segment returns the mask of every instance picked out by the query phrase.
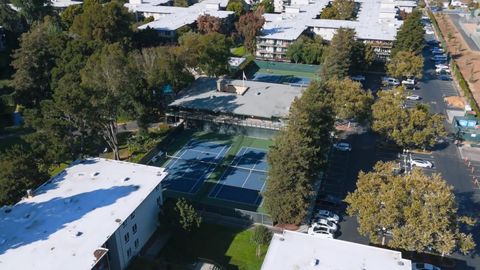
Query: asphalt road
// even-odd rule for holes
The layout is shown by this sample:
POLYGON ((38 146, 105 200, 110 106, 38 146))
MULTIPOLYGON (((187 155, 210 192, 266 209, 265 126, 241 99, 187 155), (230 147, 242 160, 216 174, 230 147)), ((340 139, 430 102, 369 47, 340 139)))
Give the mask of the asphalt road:
MULTIPOLYGON (((347 193, 355 191, 357 175, 361 171, 370 171, 377 161, 399 161, 403 160, 401 149, 389 148, 384 147, 379 144, 381 140, 378 136, 370 132, 349 135, 346 139, 352 146, 352 152, 333 152, 331 162, 327 171, 323 191, 334 196, 344 199, 347 193)), ((445 143, 431 153, 423 154, 413 154, 413 157, 420 158, 431 161, 435 166, 431 169, 424 169, 428 173, 440 173, 447 182, 453 186, 461 214, 478 217, 480 221, 480 191, 474 187, 471 181, 471 173, 461 158, 456 145, 445 143)), ((429 52, 425 49, 425 65, 424 76, 418 85, 418 90, 414 90, 411 94, 417 94, 423 98, 419 101, 407 101, 407 107, 415 106, 417 102, 427 103, 432 112, 444 114, 448 108, 442 99, 446 96, 459 95, 451 81, 440 81, 435 74, 433 62, 429 60, 429 52)), ((345 216, 345 207, 322 207, 335 211, 341 215, 342 219, 337 238, 344 240, 365 244, 369 243, 368 239, 359 235, 357 229, 358 225, 355 218, 345 216)), ((473 255, 467 257, 456 253, 449 257, 448 264, 442 265, 442 269, 456 269, 465 270, 480 269, 480 248, 477 248, 473 255)), ((378 83, 380 76, 376 77, 367 76, 366 84, 375 93, 378 89, 374 88, 378 83)), ((480 247, 480 226, 470 230, 474 235, 476 242, 480 247)))

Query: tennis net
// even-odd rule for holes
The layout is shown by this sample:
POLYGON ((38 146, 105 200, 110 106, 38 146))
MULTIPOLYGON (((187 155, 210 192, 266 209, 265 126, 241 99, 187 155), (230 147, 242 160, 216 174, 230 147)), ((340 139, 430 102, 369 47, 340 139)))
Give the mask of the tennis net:
POLYGON ((170 159, 184 161, 190 163, 199 163, 211 166, 218 166, 227 169, 235 170, 236 169, 244 171, 258 173, 262 174, 266 174, 268 172, 264 170, 259 170, 257 169, 244 167, 236 165, 217 163, 209 161, 198 159, 186 159, 176 156, 174 156, 166 154, 166 157, 170 159))

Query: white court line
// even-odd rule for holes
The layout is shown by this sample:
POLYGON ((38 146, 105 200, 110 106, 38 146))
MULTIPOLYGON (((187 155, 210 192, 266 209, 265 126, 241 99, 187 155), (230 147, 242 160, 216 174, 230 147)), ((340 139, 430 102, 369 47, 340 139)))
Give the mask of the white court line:
POLYGON ((250 169, 249 173, 241 187, 241 188, 245 188, 244 187, 248 180, 252 172, 250 169))
MULTIPOLYGON (((194 185, 193 185, 189 191, 191 193, 192 190, 196 187, 199 182, 205 182, 215 170, 215 169, 217 166, 216 164, 215 166, 211 172, 205 177, 205 174, 207 173, 202 174, 202 176, 198 179, 197 180, 194 185), (201 180, 204 179, 203 181, 201 180)), ((222 149, 217 155, 215 158, 216 160, 218 157, 222 152, 225 149, 226 145, 224 145, 222 149)), ((207 170, 208 171, 213 164, 209 163, 207 170)))

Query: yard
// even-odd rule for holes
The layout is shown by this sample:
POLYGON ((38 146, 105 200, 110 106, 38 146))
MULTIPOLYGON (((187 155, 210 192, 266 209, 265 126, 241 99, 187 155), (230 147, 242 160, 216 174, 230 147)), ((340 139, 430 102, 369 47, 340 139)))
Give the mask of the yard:
MULTIPOLYGON (((245 270, 256 270, 260 269, 267 250, 266 246, 262 247, 262 257, 257 258, 255 254, 256 246, 251 242, 252 231, 248 229, 240 229, 208 224, 203 223, 199 230, 195 232, 184 241, 180 241, 173 238, 169 241, 158 256, 158 260, 167 262, 174 266, 173 269, 188 269, 188 266, 195 262, 197 258, 201 258, 213 261, 220 265, 226 269, 245 270)), ((145 269, 155 269, 155 266, 142 260, 133 263, 130 270, 145 269)))

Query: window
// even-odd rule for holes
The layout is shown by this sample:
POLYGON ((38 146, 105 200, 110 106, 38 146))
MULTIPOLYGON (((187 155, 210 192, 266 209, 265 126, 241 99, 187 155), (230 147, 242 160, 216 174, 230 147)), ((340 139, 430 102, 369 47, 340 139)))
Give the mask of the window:
POLYGON ((128 243, 129 241, 129 233, 127 232, 124 236, 125 243, 128 243))
POLYGON ((134 242, 135 249, 136 247, 137 249, 139 245, 139 241, 137 238, 134 242))
POLYGON ((130 216, 130 217, 132 220, 135 216, 135 212, 134 210, 130 216))
POLYGON ((125 228, 126 228, 128 222, 127 221, 129 220, 125 220, 122 225, 124 229, 125 228))
POLYGON ((137 224, 135 224, 132 226, 132 230, 133 234, 136 234, 137 230, 137 224))
POLYGON ((129 257, 130 258, 132 254, 131 248, 130 247, 127 251, 127 257, 129 257))

